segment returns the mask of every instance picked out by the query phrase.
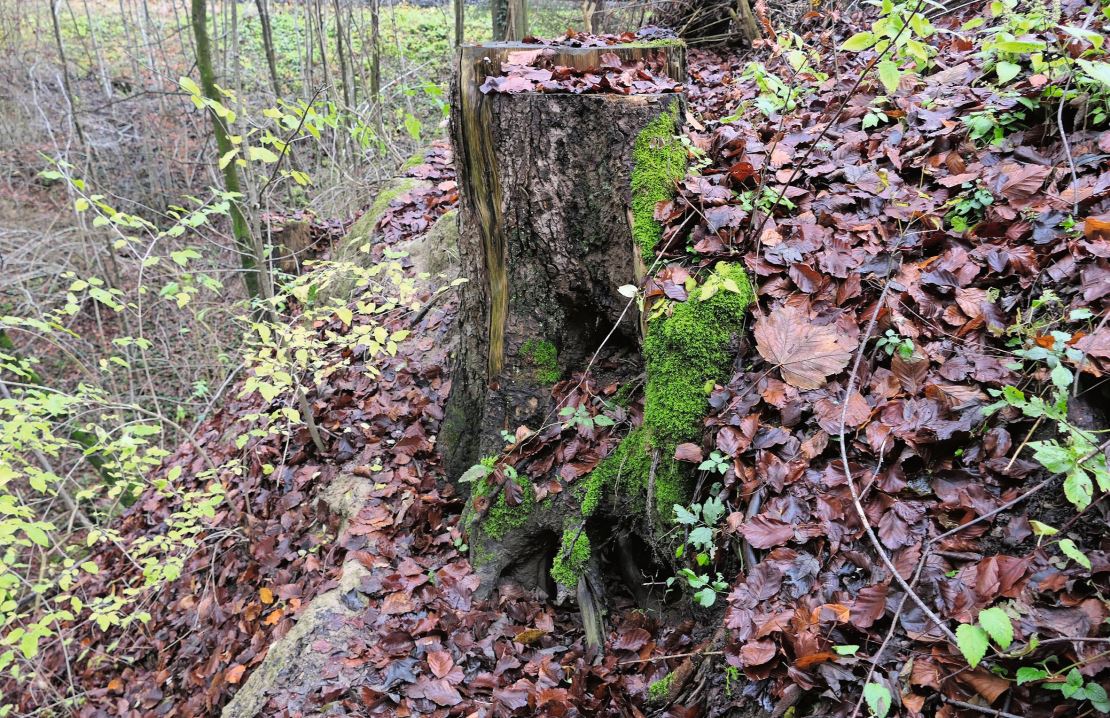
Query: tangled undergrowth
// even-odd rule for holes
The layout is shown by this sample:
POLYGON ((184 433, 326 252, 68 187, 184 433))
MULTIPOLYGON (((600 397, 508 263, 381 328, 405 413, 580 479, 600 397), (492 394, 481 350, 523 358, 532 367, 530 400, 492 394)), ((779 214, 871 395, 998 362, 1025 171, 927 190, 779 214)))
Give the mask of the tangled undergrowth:
MULTIPOLYGON (((705 437, 675 449, 704 479, 693 526, 708 529, 707 566, 689 555, 693 576, 721 573, 728 583, 713 612, 667 623, 616 597, 604 657, 595 664, 572 612, 505 585, 496 603, 478 602, 457 517, 463 504, 443 481, 433 441, 450 383, 442 370, 450 303, 423 315, 410 348, 385 364, 376 383, 354 365, 310 398, 328 443, 322 456, 303 432, 282 445, 246 444, 248 470, 180 581, 167 588, 146 627, 125 637, 88 630, 78 652, 52 656, 46 672, 72 672, 84 688, 85 715, 207 715, 223 705, 311 596, 325 589, 342 557, 354 554, 370 574, 353 596, 362 644, 310 646, 329 660, 326 674, 282 685, 266 712, 272 715, 724 715, 733 710, 763 714, 1041 715, 1105 712, 1110 643, 1105 448, 1110 279, 1110 139, 1099 81, 1105 18, 1094 6, 1064 1, 1057 9, 985 3, 922 15, 902 4, 824 29, 820 16, 799 27, 805 43, 786 34, 743 59, 692 51, 689 95, 702 125, 687 137, 694 166, 675 199, 656 208, 667 266, 643 288, 646 303, 682 303, 718 260, 743 261, 757 288, 758 309, 737 370, 709 387, 705 437), (312 508, 324 484, 341 471, 371 483, 368 501, 336 539, 312 508)), ((530 457, 550 478, 535 485, 535 500, 581 484, 643 416, 635 399, 611 424, 556 422, 530 443, 530 457)), ((261 410, 257 395, 230 402, 197 439, 217 459, 239 452, 225 437, 244 431, 236 417, 261 410)), ((615 402, 622 389, 572 377, 552 387, 571 406, 602 396, 615 402)), ((428 226, 426 194, 396 199, 385 225, 428 226)), ((150 496, 127 514, 122 534, 147 532, 171 507, 150 496)), ((200 459, 185 445, 166 463, 198 472, 200 459)), ((103 555, 97 582, 127 570, 103 555)))

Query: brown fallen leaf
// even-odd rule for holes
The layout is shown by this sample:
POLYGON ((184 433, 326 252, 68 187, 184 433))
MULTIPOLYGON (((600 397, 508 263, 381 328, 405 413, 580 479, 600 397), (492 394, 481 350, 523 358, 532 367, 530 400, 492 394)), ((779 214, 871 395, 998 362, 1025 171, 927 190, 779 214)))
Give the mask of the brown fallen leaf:
POLYGON ((829 376, 839 373, 847 366, 857 342, 839 335, 834 327, 816 325, 809 321, 800 310, 790 306, 778 307, 756 323, 754 330, 758 352, 765 359, 780 369, 784 381, 800 389, 816 389, 826 384, 829 376))
POLYGON ((699 445, 692 443, 683 443, 676 447, 674 458, 679 461, 694 463, 699 463, 702 459, 702 452, 699 445))
POLYGON ((241 680, 244 674, 246 667, 245 665, 236 663, 229 667, 225 673, 225 681, 230 684, 238 684, 241 680))

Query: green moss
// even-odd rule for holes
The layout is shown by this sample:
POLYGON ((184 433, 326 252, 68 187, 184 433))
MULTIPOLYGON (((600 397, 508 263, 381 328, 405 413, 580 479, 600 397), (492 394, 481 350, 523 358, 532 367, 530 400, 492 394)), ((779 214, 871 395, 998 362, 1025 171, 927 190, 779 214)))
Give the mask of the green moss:
POLYGON ((551 577, 560 584, 569 588, 575 587, 591 555, 591 546, 590 541, 584 529, 580 527, 567 528, 563 534, 561 545, 554 559, 551 571, 551 577))
POLYGON ((356 248, 371 237, 376 226, 393 200, 417 187, 420 182, 414 178, 402 177, 392 179, 380 188, 370 207, 351 227, 344 241, 346 245, 352 243, 356 248))
POLYGON ((662 678, 650 684, 648 690, 649 700, 653 702, 660 702, 666 699, 669 694, 675 678, 675 672, 670 672, 662 678))
POLYGON ((633 166, 630 179, 632 194, 632 230, 633 238, 641 248, 645 257, 650 256, 662 235, 662 227, 654 218, 656 203, 673 198, 675 184, 685 176, 687 165, 686 151, 677 137, 679 103, 675 102, 664 112, 647 125, 636 138, 633 149, 633 166))
POLYGON ((727 380, 733 364, 729 346, 733 335, 742 329, 745 311, 755 296, 742 266, 720 262, 712 274, 690 294, 688 301, 676 304, 670 316, 651 322, 644 350, 647 366, 647 382, 643 425, 632 431, 582 482, 581 513, 587 517, 593 514, 606 496, 619 493, 632 499, 632 510, 643 510, 654 453, 659 454, 652 487, 655 516, 658 521, 669 525, 673 505, 688 503, 688 491, 681 466, 673 457, 677 444, 700 439, 703 418, 708 408, 706 386, 727 380))
MULTIPOLYGON (((518 476, 514 479, 508 477, 505 481, 514 481, 522 490, 522 502, 517 506, 509 506, 503 490, 499 491, 496 499, 483 520, 480 527, 482 532, 495 540, 503 538, 510 530, 523 526, 528 520, 536 505, 534 487, 527 478, 518 476)), ((476 483, 473 496, 488 496, 493 489, 488 479, 482 479, 476 483)))
POLYGON ((644 346, 648 372, 645 401, 644 423, 664 446, 699 439, 707 407, 706 384, 727 380, 733 361, 729 348, 732 336, 741 330, 746 310, 754 296, 747 274, 739 264, 718 263, 713 275, 691 292, 688 300, 674 305, 672 315, 652 321, 644 346))
POLYGON ((524 357, 534 365, 536 379, 543 384, 555 384, 561 379, 561 373, 558 367, 558 360, 557 349, 550 341, 534 339, 529 339, 522 345, 521 352, 524 357))
POLYGON ((676 47, 686 47, 685 42, 679 38, 665 38, 662 39, 639 41, 622 45, 621 47, 641 48, 676 47))

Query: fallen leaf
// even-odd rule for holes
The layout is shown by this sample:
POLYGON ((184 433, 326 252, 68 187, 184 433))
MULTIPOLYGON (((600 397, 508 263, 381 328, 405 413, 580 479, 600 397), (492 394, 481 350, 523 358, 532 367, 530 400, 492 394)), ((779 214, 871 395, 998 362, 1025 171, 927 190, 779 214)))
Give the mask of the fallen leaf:
POLYGON ((679 461, 694 463, 699 463, 702 459, 702 452, 699 445, 692 443, 681 443, 676 448, 674 458, 679 461))
POLYGON ((800 389, 818 389, 826 383, 829 376, 839 373, 847 366, 857 342, 842 337, 834 327, 814 325, 796 308, 788 306, 778 308, 755 324, 754 333, 759 354, 779 369, 785 382, 800 389))
POLYGON ((238 684, 241 680, 246 669, 246 665, 235 663, 226 670, 224 678, 227 683, 232 684, 238 684))

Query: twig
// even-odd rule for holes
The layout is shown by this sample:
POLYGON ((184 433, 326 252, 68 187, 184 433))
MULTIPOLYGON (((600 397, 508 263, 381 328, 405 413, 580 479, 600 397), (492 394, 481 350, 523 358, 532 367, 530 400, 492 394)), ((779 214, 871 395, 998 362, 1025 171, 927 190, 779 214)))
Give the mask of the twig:
POLYGON ((692 652, 652 657, 644 659, 638 659, 618 662, 618 665, 640 664, 648 662, 680 658, 686 658, 698 656, 717 655, 722 655, 724 651, 696 651, 692 652))
POLYGON ((955 635, 901 576, 887 553, 883 548, 863 508, 858 489, 852 476, 845 437, 847 412, 850 397, 855 387, 866 344, 869 340, 876 324, 879 313, 878 308, 882 306, 890 286, 890 264, 888 263, 887 277, 881 293, 864 334, 861 338, 844 396, 838 428, 841 459, 847 484, 851 493, 855 510, 873 547, 894 579, 929 619, 955 644, 957 640, 955 635))
MULTIPOLYGON (((929 540, 928 545, 930 546, 940 541, 963 531, 990 518, 1030 497, 1056 481, 1060 476, 1052 475, 1039 483, 1031 489, 1012 500, 966 523, 929 540)), ((1110 444, 1109 438, 1091 452, 1077 461, 1077 465, 1084 463, 1106 449, 1110 444)))
POLYGON ((963 701, 949 698, 947 696, 941 695, 942 700, 951 705, 979 712, 988 715, 995 716, 998 718, 1026 718, 1024 717, 997 709, 981 706, 963 701))

